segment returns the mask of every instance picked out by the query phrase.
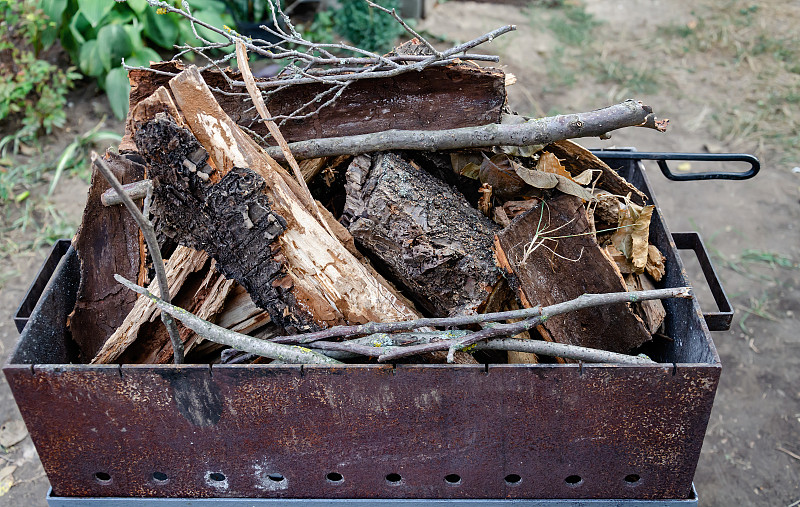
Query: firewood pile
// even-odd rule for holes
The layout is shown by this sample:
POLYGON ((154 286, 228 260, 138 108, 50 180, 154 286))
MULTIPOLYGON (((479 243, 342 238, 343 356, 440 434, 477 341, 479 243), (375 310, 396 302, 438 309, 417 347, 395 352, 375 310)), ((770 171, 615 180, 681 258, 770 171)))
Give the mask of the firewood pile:
MULTIPOLYGON (((497 69, 459 60, 394 76, 353 81, 332 102, 297 121, 274 122, 322 99, 323 85, 316 82, 277 87, 253 79, 239 46, 240 71, 205 69, 166 62, 131 71, 131 108, 120 149, 96 158, 86 211, 74 244, 82 264, 82 283, 68 326, 84 363, 208 363, 334 363, 417 362, 426 363, 651 362, 637 350, 659 333, 666 313, 660 299, 689 296, 686 288, 652 290, 664 273, 664 255, 647 240, 652 209, 645 195, 571 138, 602 135, 626 125, 665 129, 648 107, 634 100, 592 112, 531 120, 514 114, 506 107, 506 88, 514 79, 497 69), (144 213, 144 223, 119 204, 124 196, 107 180, 117 180, 144 213), (172 306, 161 298, 157 272, 162 258, 172 306), (180 321, 174 337, 159 319, 163 313, 180 321), (148 228, 157 242, 158 256, 146 240, 148 228), (257 86, 272 90, 266 104, 257 86)), ((394 54, 416 54, 400 47, 394 54)))

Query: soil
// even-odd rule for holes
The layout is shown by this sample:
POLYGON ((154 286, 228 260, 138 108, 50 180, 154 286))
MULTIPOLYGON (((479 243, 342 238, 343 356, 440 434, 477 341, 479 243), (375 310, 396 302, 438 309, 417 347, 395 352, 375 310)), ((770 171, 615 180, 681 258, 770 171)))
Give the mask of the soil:
MULTIPOLYGON (((763 160, 761 174, 749 181, 669 182, 653 163, 644 164, 658 201, 671 231, 697 230, 702 234, 736 312, 731 330, 713 334, 724 368, 695 479, 701 505, 796 505, 800 497, 800 333, 796 332, 800 317, 800 168, 798 150, 772 142, 757 131, 725 131, 724 116, 742 105, 742 115, 754 114, 747 96, 758 85, 769 67, 762 54, 736 65, 737 74, 721 71, 729 54, 709 52, 699 55, 662 52, 653 63, 652 47, 642 43, 662 26, 690 26, 695 17, 696 1, 658 2, 654 0, 588 0, 586 11, 605 23, 602 53, 634 62, 648 61, 660 70, 661 85, 644 93, 612 83, 601 83, 578 68, 572 85, 548 86, 553 77, 545 68, 559 45, 551 33, 533 21, 531 11, 512 6, 452 1, 429 7, 420 28, 455 41, 465 41, 504 24, 518 24, 518 31, 496 40, 484 50, 500 55, 503 68, 517 76, 517 83, 510 88, 509 103, 513 110, 531 115, 592 109, 633 96, 653 106, 658 116, 672 119, 668 134, 634 128, 614 133, 610 141, 586 140, 587 147, 634 147, 641 151, 684 152, 754 152, 763 160)), ((10 354, 18 335, 11 318, 48 250, 44 247, 33 250, 18 249, 3 266, 4 283, 0 292, 0 362, 10 354)), ((15 464, 15 485, 0 498, 4 506, 46 506, 47 481, 29 437, 21 442, 0 452, 0 468, 15 464)), ((71 132, 56 133, 45 141, 54 153, 109 114, 106 102, 89 87, 73 95, 74 104, 68 114, 71 132)), ((73 225, 79 222, 87 189, 86 181, 72 177, 61 180, 51 200, 73 225)), ((762 12, 775 13, 764 22, 767 32, 777 32, 800 21, 800 7, 796 3, 761 2, 762 12)), ((704 309, 713 311, 714 303, 691 254, 683 255, 704 309)), ((0 376, 0 423, 21 419, 4 378, 0 376)), ((29 242, 34 231, 10 230, 3 233, 3 244, 29 242)), ((107 121, 105 129, 122 132, 122 122, 107 121)), ((31 192, 46 193, 45 186, 31 192)), ((693 162, 692 170, 704 168, 693 162)))

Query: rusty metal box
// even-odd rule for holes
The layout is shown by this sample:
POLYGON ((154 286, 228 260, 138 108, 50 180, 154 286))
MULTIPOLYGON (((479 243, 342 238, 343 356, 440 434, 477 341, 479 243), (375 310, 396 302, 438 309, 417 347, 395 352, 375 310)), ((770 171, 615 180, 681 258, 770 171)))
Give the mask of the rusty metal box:
MULTIPOLYGON (((503 365, 351 365, 338 367, 269 365, 71 365, 74 355, 65 322, 73 305, 79 281, 78 259, 72 248, 65 254, 39 301, 4 371, 57 497, 91 497, 446 498, 591 498, 688 499, 722 366, 697 300, 667 300, 666 332, 674 341, 661 340, 650 353, 660 364, 643 366, 577 364, 503 365)), ((659 286, 680 286, 688 283, 676 246, 656 206, 650 238, 666 255, 667 274, 659 286)), ((628 180, 651 194, 639 160, 609 160, 628 180)))

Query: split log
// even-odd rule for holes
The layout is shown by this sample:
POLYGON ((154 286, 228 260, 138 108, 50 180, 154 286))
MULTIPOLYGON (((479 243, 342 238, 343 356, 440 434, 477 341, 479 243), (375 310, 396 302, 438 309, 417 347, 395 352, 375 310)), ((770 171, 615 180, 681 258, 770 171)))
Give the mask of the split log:
MULTIPOLYGON (((391 128, 438 130, 498 123, 506 100, 505 77, 501 70, 465 64, 434 67, 386 78, 356 81, 348 85, 340 97, 332 104, 323 108, 313 117, 300 121, 287 121, 280 131, 289 142, 329 136, 331 131, 344 136, 387 130, 391 128)), ((251 106, 244 89, 231 89, 221 71, 205 70, 201 76, 215 92, 213 96, 234 122, 252 130, 261 136, 267 136, 267 129, 251 106)), ((303 112, 311 112, 331 97, 319 95, 329 87, 320 83, 289 85, 285 81, 266 98, 268 109, 275 115, 289 115, 309 103, 303 112)), ((131 110, 141 101, 148 97, 160 86, 166 86, 171 77, 144 70, 131 70, 129 76, 132 86, 130 97, 131 110)), ((185 69, 177 62, 152 63, 151 68, 159 72, 178 73, 185 69)), ((239 72, 228 69, 224 71, 231 80, 242 81, 239 72)))
MULTIPOLYGON (((142 282, 144 249, 137 224, 123 206, 108 208, 101 203, 101 194, 111 186, 95 168, 93 172, 89 194, 81 225, 73 241, 81 266, 81 278, 76 305, 68 323, 72 336, 79 348, 80 358, 83 362, 88 362, 96 355, 106 341, 123 322, 137 299, 124 289, 112 278, 115 272, 142 282)), ((121 156, 109 152, 105 155, 109 166, 122 183, 131 183, 142 179, 146 173, 140 158, 121 156)))
MULTIPOLYGON (((108 364, 116 361, 137 338, 140 330, 145 323, 155 321, 161 313, 154 304, 145 297, 140 296, 125 317, 123 322, 116 328, 91 361, 92 364, 108 364)), ((166 262, 166 272, 169 285, 170 296, 174 297, 190 275, 202 269, 207 264, 208 255, 204 252, 185 247, 178 247, 166 262)), ((154 293, 160 294, 157 282, 153 281, 147 289, 154 293)))
POLYGON ((373 156, 362 155, 353 160, 347 171, 346 198, 344 218, 349 231, 360 245, 386 265, 395 280, 404 285, 415 300, 433 314, 438 316, 480 312, 500 276, 494 265, 491 249, 492 240, 499 227, 471 206, 458 191, 424 171, 416 168, 394 153, 383 153, 373 156))
POLYGON ((170 88, 191 132, 165 119, 152 120, 136 133, 137 147, 148 160, 157 179, 154 211, 160 213, 175 235, 183 241, 208 249, 225 275, 242 283, 258 305, 268 310, 272 321, 292 332, 313 330, 347 322, 390 321, 413 318, 418 315, 391 294, 359 261, 310 214, 288 182, 292 178, 273 161, 224 113, 195 68, 189 68, 170 82, 170 88), (222 176, 218 185, 197 176, 205 162, 219 169, 222 176))
MULTIPOLYGON (((495 252, 498 264, 505 273, 524 307, 543 306, 570 300, 587 293, 599 294, 626 291, 627 287, 610 259, 605 256, 591 233, 586 211, 580 199, 566 194, 546 201, 515 219, 510 225, 495 237, 495 252)), ((642 322, 626 303, 586 309, 548 318, 542 325, 555 342, 626 353, 652 338, 642 322)))

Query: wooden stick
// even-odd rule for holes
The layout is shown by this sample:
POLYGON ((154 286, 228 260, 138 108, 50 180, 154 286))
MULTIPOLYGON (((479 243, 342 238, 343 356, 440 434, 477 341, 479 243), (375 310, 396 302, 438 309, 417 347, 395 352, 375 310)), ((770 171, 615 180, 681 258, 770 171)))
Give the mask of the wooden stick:
MULTIPOLYGON (((480 341, 504 335, 515 335, 529 329, 553 316, 581 309, 604 305, 619 303, 635 303, 641 301, 676 297, 687 298, 693 297, 689 286, 680 288, 660 289, 650 291, 628 292, 622 292, 602 294, 585 294, 572 300, 556 304, 540 309, 540 314, 518 322, 509 324, 499 324, 470 334, 455 343, 439 342, 399 348, 378 358, 378 362, 385 362, 412 355, 441 350, 461 350, 480 341)), ((505 312, 523 314, 524 310, 505 312)), ((525 309, 530 311, 538 308, 525 309)))
POLYGON ((150 299, 162 311, 162 315, 167 314, 179 320, 186 326, 207 340, 229 346, 242 351, 254 353, 266 357, 289 363, 302 364, 341 364, 341 362, 326 356, 302 347, 284 345, 258 339, 228 330, 206 321, 181 308, 175 306, 152 294, 148 290, 133 283, 121 276, 115 274, 115 279, 124 286, 150 299))
MULTIPOLYGON (((371 152, 393 150, 413 150, 436 151, 469 148, 485 148, 495 146, 517 146, 546 145, 559 140, 583 137, 597 137, 608 132, 630 126, 651 126, 660 132, 664 130, 663 124, 652 121, 653 109, 636 100, 626 100, 625 102, 589 112, 536 119, 520 124, 491 124, 483 126, 434 131, 416 131, 394 130, 353 136, 306 140, 289 144, 289 148, 296 158, 302 159, 342 155, 353 155, 371 152)), ((282 160, 281 147, 271 147, 265 151, 277 160, 282 160)))
POLYGON ((239 68, 249 94, 259 114, 273 137, 279 144, 283 157, 289 163, 306 199, 310 202, 311 210, 331 236, 335 237, 319 209, 315 200, 311 194, 301 170, 278 126, 271 118, 272 116, 269 112, 250 69, 246 47, 241 41, 236 40, 236 54, 239 68))
MULTIPOLYGON (((91 157, 98 162, 98 166, 103 175, 116 191, 119 197, 139 226, 143 234, 155 268, 160 293, 168 302, 170 298, 169 288, 163 260, 157 238, 152 225, 148 219, 144 217, 136 205, 123 188, 103 159, 93 152, 91 157)), ((161 319, 168 331, 173 348, 175 364, 182 364, 184 360, 183 344, 177 326, 171 316, 162 312, 161 319)))

